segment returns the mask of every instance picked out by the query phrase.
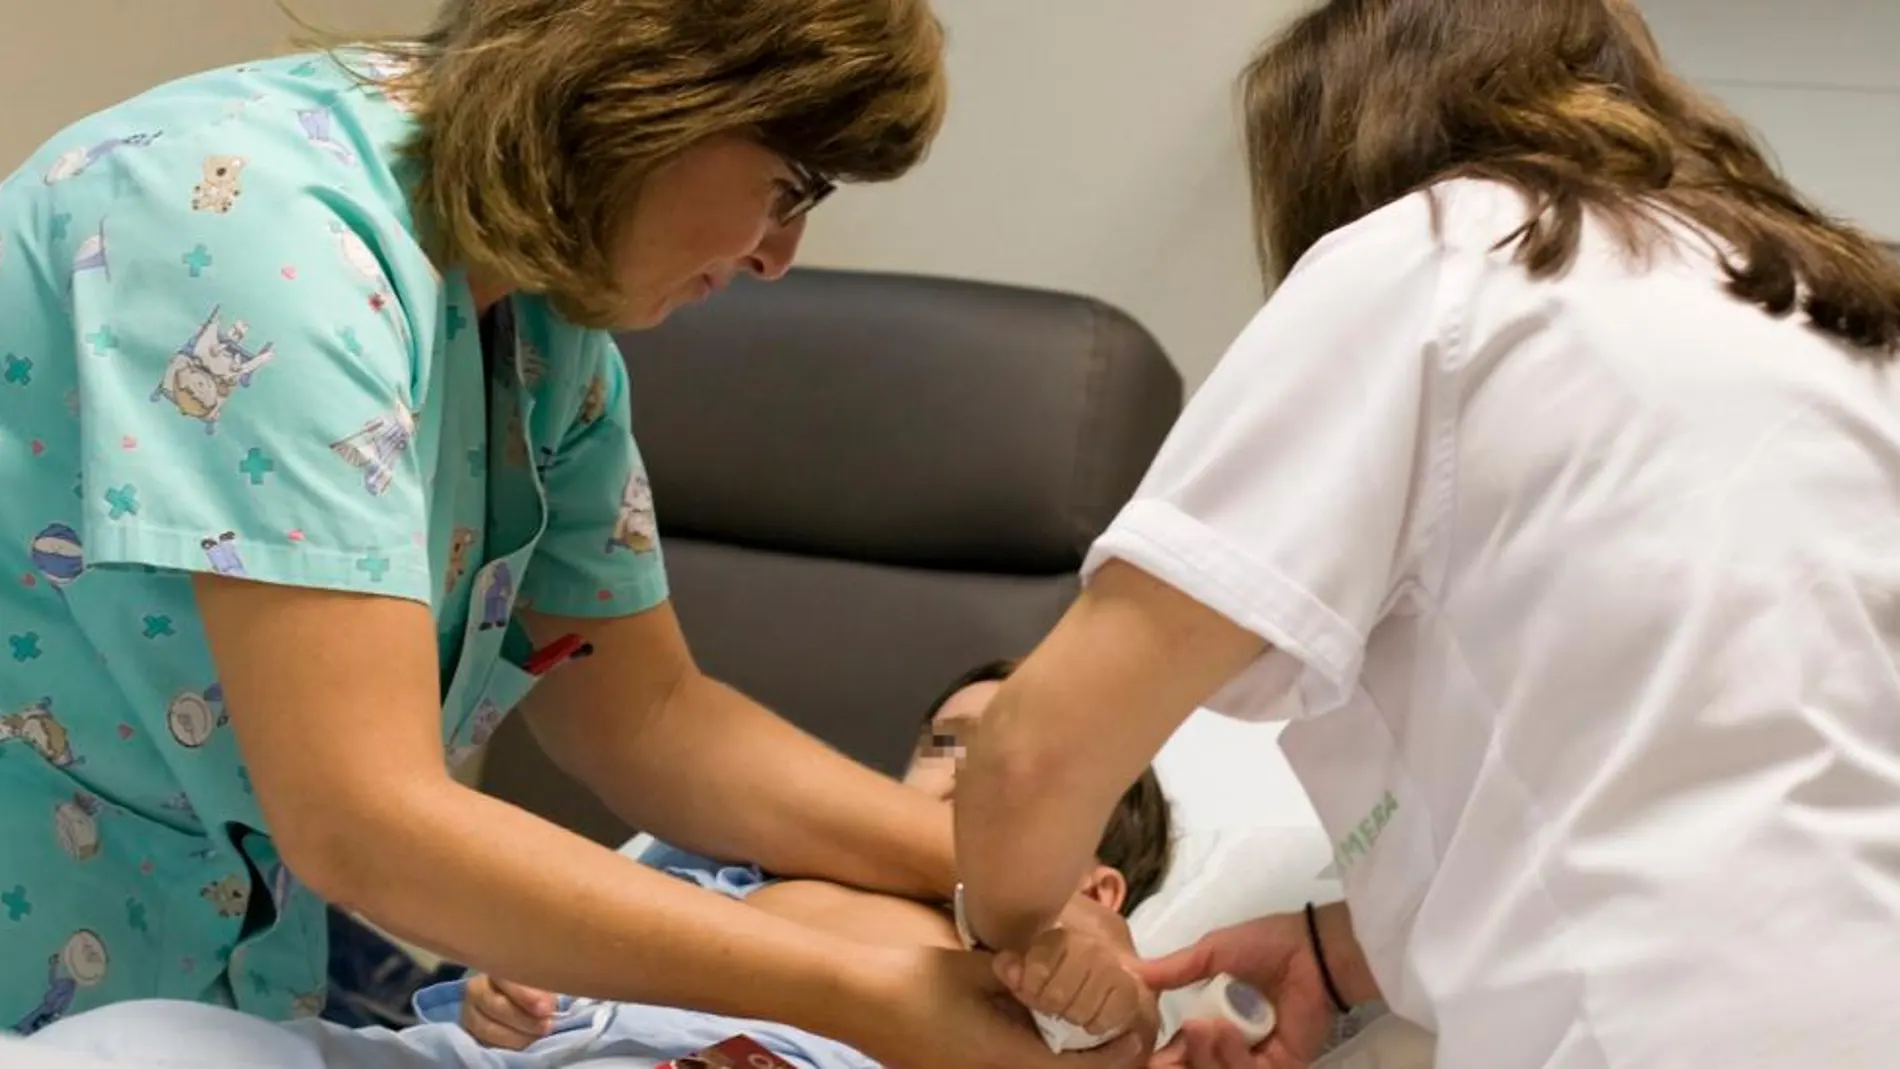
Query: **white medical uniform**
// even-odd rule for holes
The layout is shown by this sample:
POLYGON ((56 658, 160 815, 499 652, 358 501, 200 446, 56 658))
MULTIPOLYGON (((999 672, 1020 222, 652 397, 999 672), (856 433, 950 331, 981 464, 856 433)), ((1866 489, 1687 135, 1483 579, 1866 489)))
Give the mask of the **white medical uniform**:
POLYGON ((1220 692, 1212 706, 1237 717, 1269 716, 1290 684, 1304 707, 1281 741, 1333 839, 1359 938, 1393 1009, 1438 1034, 1441 1069, 1890 1068, 1900 1064, 1900 435, 1900 387, 1883 371, 1794 318, 1777 319, 1727 294, 1709 241, 1675 230, 1646 268, 1624 256, 1603 225, 1587 224, 1579 262, 1562 278, 1536 282, 1494 246, 1524 222, 1523 201, 1505 187, 1463 180, 1439 186, 1441 237, 1422 193, 1328 235, 1303 258, 1193 399, 1134 499, 1092 550, 1084 574, 1120 557, 1162 578, 1268 640, 1274 650, 1220 692))

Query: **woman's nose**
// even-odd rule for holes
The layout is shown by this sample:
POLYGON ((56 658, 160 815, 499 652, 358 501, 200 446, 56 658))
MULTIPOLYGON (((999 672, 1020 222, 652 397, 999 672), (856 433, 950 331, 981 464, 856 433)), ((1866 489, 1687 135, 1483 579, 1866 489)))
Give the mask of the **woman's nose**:
POLYGON ((807 222, 802 216, 787 226, 774 228, 769 231, 745 262, 747 270, 754 275, 768 281, 774 281, 783 277, 793 264, 807 222))

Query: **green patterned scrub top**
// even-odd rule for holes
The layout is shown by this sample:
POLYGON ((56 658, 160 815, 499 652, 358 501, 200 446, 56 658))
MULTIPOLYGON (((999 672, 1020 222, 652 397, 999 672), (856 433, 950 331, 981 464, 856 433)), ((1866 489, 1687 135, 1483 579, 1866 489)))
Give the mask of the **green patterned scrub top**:
POLYGON ((652 608, 667 596, 648 485, 630 429, 624 365, 610 336, 565 322, 541 299, 517 296, 497 306, 491 373, 463 274, 438 272, 418 245, 398 149, 414 129, 403 102, 375 86, 388 58, 352 52, 360 78, 329 57, 309 55, 219 70, 167 84, 68 127, 0 185, 0 822, 0 1028, 29 1033, 65 1015, 119 1000, 157 997, 223 1003, 270 1019, 314 1012, 322 1003, 326 957, 324 909, 275 855, 233 734, 192 594, 190 572, 412 599, 429 605, 438 627, 443 681, 441 735, 450 761, 476 749, 530 686, 518 606, 572 616, 619 616, 652 608))

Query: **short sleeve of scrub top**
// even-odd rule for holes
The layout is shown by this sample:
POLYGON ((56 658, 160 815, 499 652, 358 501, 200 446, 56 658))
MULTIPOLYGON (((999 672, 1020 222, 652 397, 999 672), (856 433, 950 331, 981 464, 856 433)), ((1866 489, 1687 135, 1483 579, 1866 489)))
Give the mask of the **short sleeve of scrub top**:
MULTIPOLYGON (((126 195, 101 206, 96 224, 101 268, 75 274, 69 343, 78 351, 78 425, 86 560, 90 567, 130 564, 402 597, 433 602, 428 541, 429 487, 414 440, 420 413, 448 402, 431 391, 444 387, 412 340, 418 329, 434 334, 436 285, 424 284, 405 302, 384 271, 373 232, 343 204, 299 192, 299 176, 232 157, 206 167, 207 179, 183 189, 172 168, 135 166, 126 195), (218 208, 243 194, 269 207, 271 223, 223 216, 218 208), (206 184, 222 168, 229 185, 206 184)), ((182 146, 167 146, 166 160, 182 159, 182 146)))
POLYGON ((1230 683, 1209 705, 1241 716, 1282 707, 1270 698, 1297 684, 1310 716, 1336 706, 1352 692, 1371 630, 1416 559, 1422 533, 1447 495, 1434 468, 1453 444, 1452 428, 1434 423, 1434 372, 1428 354, 1438 322, 1442 257, 1412 215, 1423 211, 1416 198, 1320 240, 1293 268, 1192 398, 1131 500, 1091 549, 1083 569, 1087 580, 1109 559, 1125 559, 1271 643, 1270 653, 1230 683))

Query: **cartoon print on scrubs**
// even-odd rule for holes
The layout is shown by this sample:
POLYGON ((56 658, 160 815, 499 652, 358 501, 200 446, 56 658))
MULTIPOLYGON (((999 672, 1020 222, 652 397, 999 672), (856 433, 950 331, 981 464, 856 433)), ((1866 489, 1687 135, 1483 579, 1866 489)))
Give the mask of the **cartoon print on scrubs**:
POLYGON ((63 593, 65 588, 83 576, 85 565, 80 537, 72 527, 63 523, 53 523, 40 531, 31 544, 30 555, 33 564, 55 590, 63 593))
POLYGON ((191 202, 192 211, 227 214, 235 207, 241 195, 241 175, 248 162, 243 156, 214 155, 204 159, 202 179, 194 187, 191 202))
POLYGON ((72 274, 74 281, 82 274, 95 271, 101 272, 110 281, 110 275, 104 219, 101 220, 95 232, 83 241, 75 252, 72 268, 72 274))
POLYGON ((214 307, 189 340, 172 355, 150 400, 168 400, 178 408, 179 414, 205 422, 207 434, 214 433, 226 401, 236 389, 250 386, 253 375, 274 359, 274 347, 268 343, 255 352, 244 345, 249 325, 240 319, 227 328, 220 323, 221 306, 214 307))
POLYGON ((505 717, 505 713, 491 701, 483 698, 469 720, 467 740, 455 743, 447 748, 447 765, 452 769, 458 768, 469 760, 488 742, 505 717))
POLYGON ((606 385, 604 375, 595 375, 590 379, 587 391, 584 395, 578 417, 583 424, 592 424, 604 416, 606 408, 606 385))
POLYGON ((189 749, 199 749, 210 739, 216 728, 228 724, 228 713, 220 709, 214 709, 214 705, 222 705, 222 687, 215 683, 201 692, 184 691, 175 696, 168 707, 166 722, 171 735, 178 744, 189 749))
POLYGON ((514 597, 514 582, 510 568, 505 561, 497 560, 488 566, 478 575, 475 597, 480 606, 481 616, 478 630, 505 628, 512 612, 514 597))
POLYGON ((200 542, 213 571, 217 574, 232 577, 244 577, 246 573, 235 545, 236 537, 234 532, 226 531, 214 538, 208 537, 200 542))
POLYGON ((411 62, 401 57, 383 53, 373 53, 361 63, 364 70, 377 85, 374 91, 393 106, 406 114, 413 114, 416 104, 410 91, 391 86, 389 82, 407 75, 412 67, 411 62))
POLYGON ((250 893, 249 880, 236 875, 229 875, 207 885, 201 891, 202 897, 216 907, 219 916, 226 918, 242 917, 247 910, 250 893))
POLYGON ((337 244, 343 259, 369 287, 368 304, 371 309, 386 320, 402 339, 404 346, 410 344, 408 326, 396 304, 392 288, 380 261, 361 236, 341 222, 332 220, 329 224, 330 231, 337 244))
POLYGON ((547 373, 547 367, 545 358, 533 342, 521 337, 518 341, 518 360, 520 381, 524 387, 531 390, 537 387, 547 373))
POLYGON ((353 150, 334 136, 334 114, 327 108, 299 110, 296 114, 299 125, 312 144, 328 153, 345 165, 354 166, 357 161, 353 150))
POLYGON ((97 856, 101 843, 97 817, 104 806, 96 796, 80 791, 54 808, 54 834, 63 850, 77 861, 87 861, 97 856))
POLYGON ((55 767, 65 768, 83 764, 84 760, 74 754, 68 730, 52 713, 53 699, 47 697, 17 713, 0 717, 0 742, 16 738, 23 739, 44 759, 55 767))
POLYGON ((112 138, 88 146, 69 149, 55 160, 44 176, 44 183, 49 186, 77 178, 104 157, 122 148, 146 146, 161 138, 162 131, 152 131, 121 138, 112 138))
POLYGON ((446 570, 444 587, 445 595, 452 592, 466 573, 469 566, 469 553, 476 541, 476 531, 470 526, 457 526, 452 533, 449 549, 449 560, 446 570))
POLYGON ((355 467, 364 469, 363 486, 372 496, 381 496, 388 490, 400 458, 411 444, 415 430, 414 414, 404 405, 399 404, 389 414, 373 418, 358 432, 331 444, 332 451, 355 467))
POLYGON ((657 525, 649 481, 644 471, 638 469, 629 475, 623 488, 621 503, 612 535, 606 546, 606 552, 610 554, 620 547, 640 554, 652 550, 657 542, 657 525))
POLYGON ((46 990, 40 1003, 15 1025, 13 1030, 22 1035, 31 1035, 64 1017, 71 1010, 79 989, 92 987, 103 981, 107 973, 109 961, 105 943, 94 931, 82 929, 71 935, 59 951, 50 957, 46 990))

